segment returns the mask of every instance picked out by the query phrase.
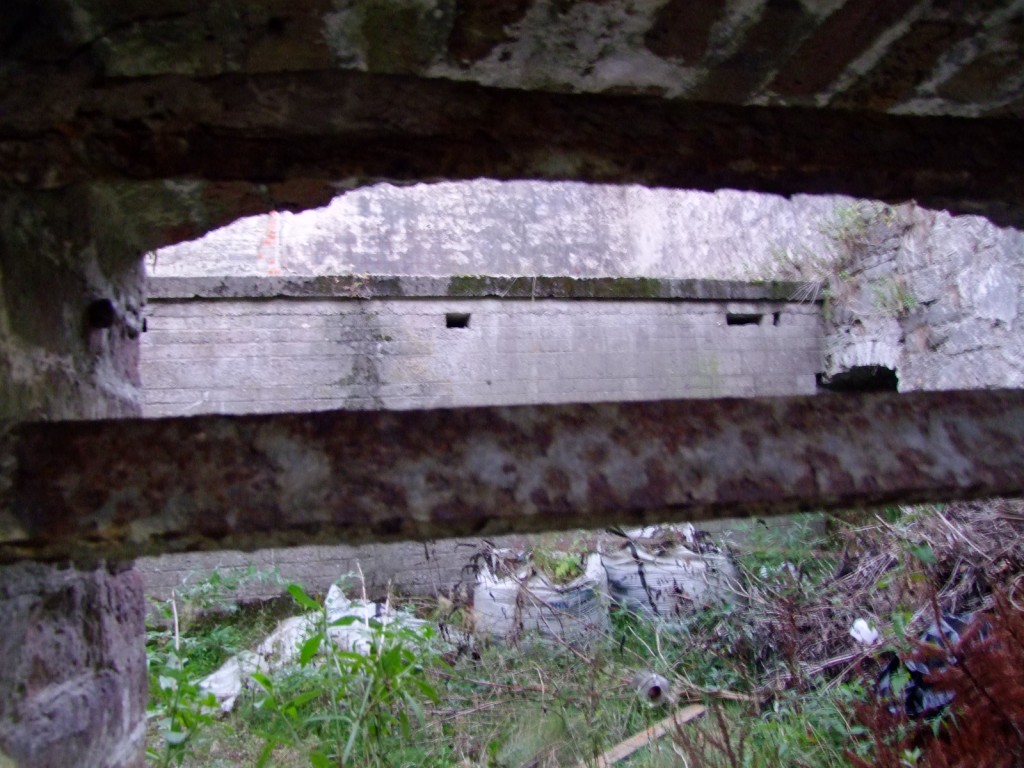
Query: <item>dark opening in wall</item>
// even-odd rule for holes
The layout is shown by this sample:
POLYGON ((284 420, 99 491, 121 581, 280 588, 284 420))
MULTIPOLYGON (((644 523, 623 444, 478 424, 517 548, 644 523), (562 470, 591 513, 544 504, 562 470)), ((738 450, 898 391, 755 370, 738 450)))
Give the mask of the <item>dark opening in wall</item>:
POLYGON ((727 313, 726 320, 728 326, 755 325, 760 325, 763 317, 761 314, 727 313))
POLYGON ((90 330, 97 330, 108 329, 112 327, 116 321, 117 317, 117 312, 113 302, 108 299, 97 299, 89 304, 86 308, 85 312, 86 324, 90 330))
POLYGON ((447 313, 445 317, 446 319, 446 328, 453 328, 464 329, 469 327, 471 313, 447 313))
POLYGON ((870 366, 857 366, 827 378, 823 373, 817 374, 817 384, 820 389, 835 392, 898 392, 898 377, 896 371, 884 366, 870 366))
POLYGON ((773 320, 773 326, 777 326, 780 324, 781 312, 777 311, 772 314, 773 320))

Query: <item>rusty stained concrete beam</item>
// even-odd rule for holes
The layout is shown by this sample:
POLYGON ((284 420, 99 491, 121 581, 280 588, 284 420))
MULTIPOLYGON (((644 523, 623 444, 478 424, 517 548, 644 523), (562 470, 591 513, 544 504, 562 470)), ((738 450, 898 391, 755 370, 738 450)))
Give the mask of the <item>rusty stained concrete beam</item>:
POLYGON ((84 74, 60 70, 46 75, 8 77, 10 88, 0 98, 0 188, 51 189, 88 181, 123 182, 194 179, 226 184, 303 185, 315 191, 307 204, 320 204, 332 183, 345 187, 382 181, 400 182, 478 178, 571 180, 710 190, 728 188, 776 193, 839 193, 898 202, 913 198, 923 205, 966 213, 983 213, 999 224, 1024 225, 1024 132, 1018 119, 922 117, 808 108, 718 105, 633 96, 529 92, 435 79, 341 71, 206 77, 167 76, 98 82, 84 74))
POLYGON ((784 513, 805 509, 1021 494, 1024 490, 1024 391, 952 392, 480 408, 394 412, 331 412, 258 416, 16 424, 7 431, 0 461, 0 560, 120 558, 164 552, 319 543, 420 539, 784 513))

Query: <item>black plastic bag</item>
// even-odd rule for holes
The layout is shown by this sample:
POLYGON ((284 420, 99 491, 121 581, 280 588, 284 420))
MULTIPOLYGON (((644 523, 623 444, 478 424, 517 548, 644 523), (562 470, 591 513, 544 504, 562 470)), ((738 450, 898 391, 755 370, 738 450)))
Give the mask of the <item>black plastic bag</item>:
MULTIPOLYGON (((950 654, 927 661, 904 660, 896 656, 884 668, 879 678, 877 689, 879 697, 890 699, 894 698, 892 678, 902 668, 906 668, 910 679, 903 688, 903 708, 910 718, 932 717, 938 714, 950 704, 954 697, 952 692, 935 688, 925 679, 929 674, 943 670, 957 663, 957 658, 950 654)), ((957 615, 945 613, 938 623, 934 623, 923 632, 919 639, 921 643, 931 645, 941 649, 950 649, 958 644, 962 634, 973 618, 972 614, 957 615)), ((889 710, 895 714, 899 708, 894 704, 889 710)))

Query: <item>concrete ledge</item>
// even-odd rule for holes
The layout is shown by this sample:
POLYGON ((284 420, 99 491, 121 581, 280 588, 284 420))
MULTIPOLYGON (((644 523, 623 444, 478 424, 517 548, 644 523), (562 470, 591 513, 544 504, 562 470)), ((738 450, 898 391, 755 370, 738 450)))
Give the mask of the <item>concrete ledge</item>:
POLYGON ((267 277, 174 277, 150 278, 149 300, 213 299, 336 298, 346 299, 437 298, 581 299, 727 301, 820 301, 821 287, 814 283, 779 281, 748 282, 694 279, 616 278, 577 278, 565 276, 536 276, 514 277, 471 275, 446 277, 363 275, 337 275, 333 276, 267 277))

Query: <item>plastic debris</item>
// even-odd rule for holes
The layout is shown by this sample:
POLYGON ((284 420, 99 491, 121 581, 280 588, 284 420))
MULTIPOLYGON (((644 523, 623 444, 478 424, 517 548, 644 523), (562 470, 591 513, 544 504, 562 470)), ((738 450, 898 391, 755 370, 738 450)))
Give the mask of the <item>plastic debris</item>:
MULTIPOLYGON (((956 657, 948 654, 929 661, 903 660, 895 656, 880 674, 877 693, 884 698, 894 697, 893 677, 904 667, 910 677, 902 689, 903 708, 910 718, 932 717, 947 707, 954 697, 952 692, 936 688, 925 679, 931 673, 945 669, 957 663, 956 657)), ((973 614, 956 615, 944 614, 938 623, 934 623, 923 632, 919 639, 920 643, 934 646, 940 649, 951 648, 959 643, 961 634, 973 620, 973 614)), ((890 709, 895 714, 899 708, 893 705, 890 709)))
POLYGON ((214 694, 221 712, 226 713, 230 712, 243 689, 245 680, 249 679, 254 672, 266 673, 270 671, 264 659, 258 654, 248 651, 244 651, 232 657, 216 671, 207 677, 199 684, 200 690, 214 694))
POLYGON ((631 683, 640 698, 652 705, 656 706, 672 702, 671 684, 665 677, 649 670, 643 670, 636 673, 631 679, 631 683))
POLYGON ((547 576, 533 568, 528 555, 507 550, 492 550, 484 554, 484 563, 478 570, 473 602, 474 627, 478 634, 513 642, 526 634, 570 642, 582 641, 608 630, 607 583, 600 557, 594 554, 586 555, 581 576, 564 585, 553 583, 547 576))
POLYGON ((859 618, 854 621, 849 633, 856 642, 865 645, 872 645, 879 641, 879 634, 876 629, 869 625, 866 619, 859 618))
POLYGON ((733 593, 732 586, 738 578, 736 570, 728 556, 709 542, 689 524, 678 526, 657 526, 623 532, 622 541, 615 541, 601 556, 608 580, 609 592, 612 600, 630 610, 649 616, 671 619, 720 601, 733 593))
MULTIPOLYGON (((222 712, 228 713, 255 671, 265 674, 296 663, 301 646, 320 626, 324 617, 315 612, 282 620, 254 651, 244 651, 231 657, 217 670, 199 682, 199 690, 213 693, 222 712)), ((338 586, 332 585, 324 602, 327 624, 327 633, 333 645, 340 650, 366 655, 371 651, 373 635, 370 618, 385 624, 394 622, 413 628, 422 627, 426 622, 404 613, 391 611, 388 604, 349 600, 338 586), (339 626, 333 624, 348 617, 356 619, 339 626)))

